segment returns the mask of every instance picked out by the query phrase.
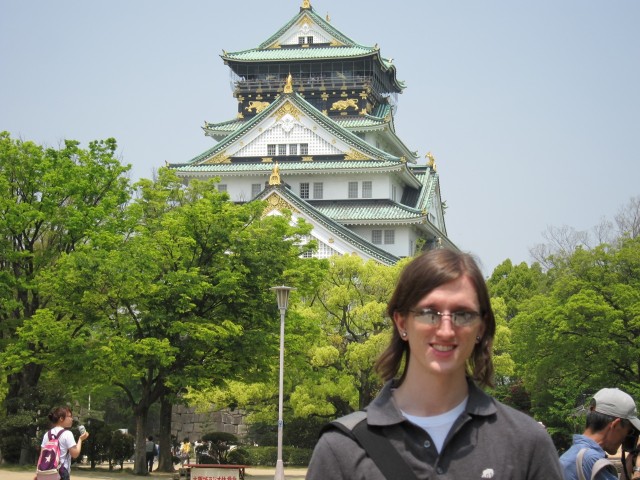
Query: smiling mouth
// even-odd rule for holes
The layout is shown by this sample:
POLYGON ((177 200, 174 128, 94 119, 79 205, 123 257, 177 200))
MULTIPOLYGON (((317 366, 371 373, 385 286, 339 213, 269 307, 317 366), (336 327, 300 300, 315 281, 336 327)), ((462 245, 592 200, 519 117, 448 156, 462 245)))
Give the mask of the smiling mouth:
POLYGON ((432 344, 432 348, 433 348, 438 351, 443 352, 447 352, 452 350, 457 347, 454 345, 444 345, 432 344))

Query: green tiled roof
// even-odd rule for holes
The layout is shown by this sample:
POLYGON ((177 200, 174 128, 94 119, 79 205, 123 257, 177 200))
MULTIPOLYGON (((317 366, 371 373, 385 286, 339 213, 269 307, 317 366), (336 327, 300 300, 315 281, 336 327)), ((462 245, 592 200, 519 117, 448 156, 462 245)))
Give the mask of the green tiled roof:
POLYGON ((329 22, 316 13, 312 7, 307 9, 300 9, 298 14, 293 17, 274 34, 260 45, 259 48, 266 48, 271 45, 292 26, 300 21, 303 16, 308 16, 312 22, 318 25, 336 39, 345 45, 356 46, 357 43, 332 26, 329 22))
POLYGON ((278 189, 279 192, 287 201, 298 209, 304 214, 336 235, 350 243, 368 254, 373 258, 382 263, 388 265, 392 265, 398 262, 399 258, 380 248, 355 233, 348 228, 335 221, 300 198, 288 189, 281 186, 271 186, 258 195, 257 199, 265 199, 273 189, 278 189))
POLYGON ((230 60, 239 62, 297 60, 317 60, 343 58, 357 58, 371 55, 377 53, 376 49, 369 47, 358 46, 354 47, 328 47, 273 49, 254 49, 230 53, 221 56, 226 60, 230 60))
POLYGON ((336 123, 337 123, 344 128, 358 130, 356 129, 363 128, 380 127, 381 130, 385 125, 389 123, 388 121, 375 117, 368 115, 364 115, 360 116, 343 117, 336 119, 336 123))
POLYGON ((192 159, 189 163, 197 163, 202 162, 212 157, 217 153, 223 151, 237 140, 243 135, 287 101, 291 101, 294 105, 320 125, 349 145, 368 155, 375 160, 387 160, 400 161, 400 159, 369 144, 353 133, 342 127, 332 119, 324 115, 295 92, 288 94, 281 94, 263 110, 252 118, 243 123, 239 128, 231 133, 212 148, 192 159))
POLYGON ((327 216, 341 223, 347 223, 350 221, 381 221, 400 220, 404 221, 411 220, 421 221, 425 217, 424 213, 417 209, 408 207, 390 200, 343 200, 341 201, 310 201, 313 207, 327 216))
MULTIPOLYGON (((334 161, 278 162, 279 172, 296 172, 301 171, 307 173, 311 173, 316 172, 320 173, 356 170, 360 171, 368 169, 375 170, 384 169, 388 171, 400 170, 405 167, 403 163, 396 161, 379 161, 371 160, 369 161, 334 161)), ((235 162, 230 163, 208 164, 170 164, 170 168, 180 172, 209 173, 234 173, 245 172, 262 173, 269 174, 273 169, 275 162, 268 163, 264 162, 257 163, 253 162, 235 162)))
MULTIPOLYGON (((387 112, 391 112, 391 107, 387 105, 381 105, 374 110, 373 114, 331 117, 337 124, 344 128, 356 128, 383 126, 390 122, 385 117, 387 112)), ((243 126, 247 120, 232 119, 218 123, 206 123, 204 128, 217 131, 230 133, 243 126)))
POLYGON ((420 196, 417 201, 417 205, 421 205, 425 208, 429 207, 427 204, 438 184, 438 172, 432 171, 431 167, 424 165, 419 166, 409 166, 409 170, 416 176, 423 186, 420 193, 420 196))
POLYGON ((394 81, 400 90, 405 89, 405 83, 395 78, 395 68, 390 59, 382 58, 378 46, 368 47, 359 44, 335 28, 327 21, 315 13, 314 8, 302 9, 274 34, 256 48, 234 52, 224 52, 221 56, 225 62, 251 62, 260 61, 265 62, 295 60, 317 60, 347 58, 358 58, 372 55, 376 55, 384 71, 390 71, 394 81), (303 17, 308 17, 314 23, 324 30, 332 37, 338 41, 341 45, 327 47, 321 46, 314 46, 305 48, 296 46, 292 48, 272 48, 278 39, 290 28, 301 21, 303 17))

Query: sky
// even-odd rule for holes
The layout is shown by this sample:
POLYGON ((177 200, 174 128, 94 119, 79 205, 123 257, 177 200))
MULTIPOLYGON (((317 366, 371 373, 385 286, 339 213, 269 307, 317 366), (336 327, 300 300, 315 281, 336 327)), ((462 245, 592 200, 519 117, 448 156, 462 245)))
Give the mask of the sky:
MULTIPOLYGON (((505 260, 531 263, 530 248, 545 241, 543 234, 550 228, 568 227, 588 231, 603 219, 612 219, 640 189, 640 0, 438 0, 402 1, 311 0, 316 13, 329 15, 332 25, 358 43, 369 46, 378 45, 384 57, 393 59, 398 78, 406 83, 395 118, 396 133, 410 149, 419 153, 422 164, 428 151, 435 155, 446 212, 447 235, 459 248, 477 255, 487 276, 505 260)), ((232 95, 229 71, 220 58, 223 49, 230 52, 254 48, 273 34, 298 12, 302 0, 257 1, 169 0, 0 0, 0 131, 9 131, 12 137, 56 147, 65 139, 79 140, 85 148, 90 141, 115 137, 121 162, 132 165, 131 179, 152 178, 154 171, 166 163, 184 163, 215 144, 201 129, 205 121, 214 123, 234 119, 238 104, 232 95)))

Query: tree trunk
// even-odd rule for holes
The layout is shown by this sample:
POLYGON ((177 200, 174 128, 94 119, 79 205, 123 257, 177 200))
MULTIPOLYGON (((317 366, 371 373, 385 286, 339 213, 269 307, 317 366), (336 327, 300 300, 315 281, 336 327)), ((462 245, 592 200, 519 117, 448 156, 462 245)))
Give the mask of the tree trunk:
MULTIPOLYGON (((8 391, 3 403, 6 413, 9 418, 21 412, 30 412, 35 416, 34 406, 40 401, 40 397, 37 387, 42 370, 42 365, 32 364, 26 364, 20 373, 12 374, 7 377, 8 391)), ((35 461, 33 448, 30 439, 36 435, 36 427, 33 425, 16 426, 14 432, 20 434, 22 438, 20 451, 19 462, 20 465, 32 465, 35 461)), ((43 439, 41 437, 38 442, 43 439)))
POLYGON ((136 429, 135 442, 134 469, 134 474, 139 475, 147 475, 148 472, 146 460, 146 452, 145 448, 146 444, 146 436, 145 438, 148 413, 148 406, 139 406, 135 410, 136 429))
POLYGON ((160 426, 159 439, 160 451, 157 470, 161 472, 174 472, 171 436, 171 427, 172 403, 163 395, 160 400, 160 426))

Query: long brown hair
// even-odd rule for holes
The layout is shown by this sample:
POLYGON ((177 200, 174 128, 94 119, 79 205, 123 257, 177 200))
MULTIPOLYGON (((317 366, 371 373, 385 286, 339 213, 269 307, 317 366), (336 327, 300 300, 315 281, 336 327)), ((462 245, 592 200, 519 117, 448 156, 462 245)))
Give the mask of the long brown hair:
MULTIPOLYGON (((387 313, 391 319, 395 313, 405 315, 418 304, 422 298, 438 287, 464 276, 468 277, 474 285, 478 298, 480 310, 485 327, 483 336, 475 346, 472 354, 467 363, 468 373, 480 386, 493 386, 493 364, 491 354, 493 338, 495 334, 495 319, 491 306, 487 287, 481 271, 473 257, 469 254, 447 249, 436 249, 424 253, 412 260, 402 271, 394 292, 387 306, 387 313)), ((407 370, 410 354, 409 343, 401 339, 398 329, 394 327, 392 338, 388 346, 378 359, 375 366, 376 370, 385 381, 393 378, 398 374, 404 358, 405 364, 400 379, 402 381, 407 370)))

